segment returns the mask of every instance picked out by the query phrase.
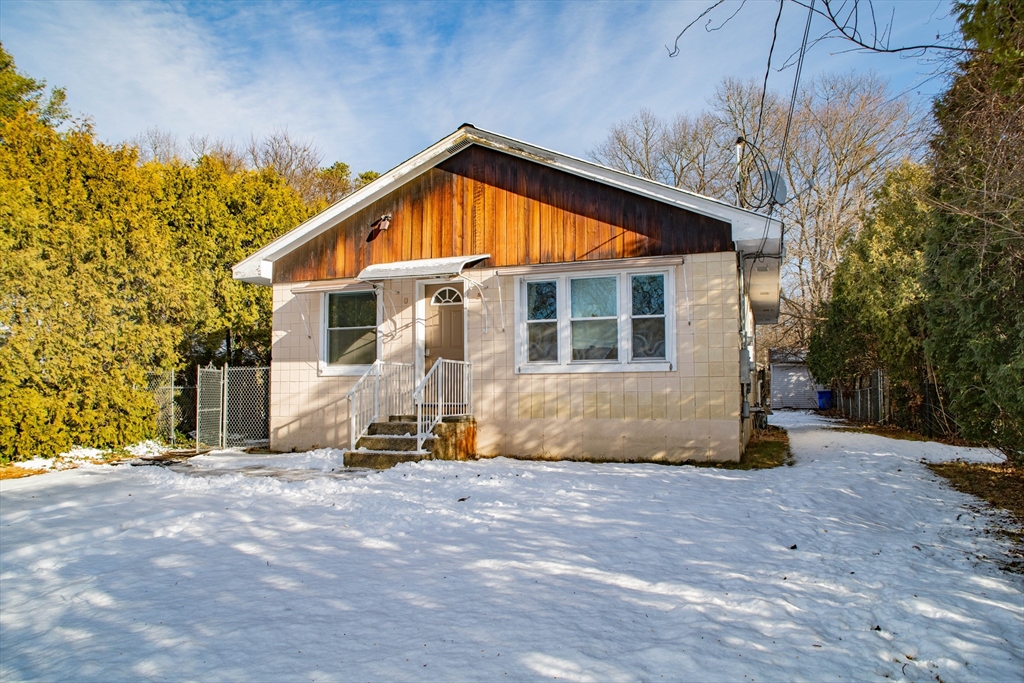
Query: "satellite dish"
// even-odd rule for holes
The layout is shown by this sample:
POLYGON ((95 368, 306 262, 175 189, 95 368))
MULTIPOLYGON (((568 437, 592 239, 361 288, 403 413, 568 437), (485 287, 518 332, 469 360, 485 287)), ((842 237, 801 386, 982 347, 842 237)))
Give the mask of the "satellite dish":
POLYGON ((762 181, 776 204, 783 205, 787 202, 788 192, 788 188, 784 178, 778 173, 767 168, 762 175, 762 181))

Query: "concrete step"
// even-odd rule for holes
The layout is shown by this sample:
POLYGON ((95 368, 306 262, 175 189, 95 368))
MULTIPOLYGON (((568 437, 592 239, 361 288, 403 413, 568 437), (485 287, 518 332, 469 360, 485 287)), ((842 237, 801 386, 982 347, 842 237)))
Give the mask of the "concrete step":
POLYGON ((413 421, 399 421, 375 422, 369 425, 368 432, 369 435, 414 435, 416 432, 416 423, 414 419, 413 421))
MULTIPOLYGON (((357 448, 364 448, 369 450, 392 451, 401 452, 417 450, 417 440, 415 436, 407 434, 405 435, 369 435, 361 437, 356 444, 357 448)), ((435 437, 429 436, 423 439, 423 448, 429 451, 435 437)))
POLYGON ((414 462, 433 458, 429 452, 378 450, 367 450, 346 451, 344 458, 344 466, 349 467, 368 468, 384 470, 405 462, 414 462))

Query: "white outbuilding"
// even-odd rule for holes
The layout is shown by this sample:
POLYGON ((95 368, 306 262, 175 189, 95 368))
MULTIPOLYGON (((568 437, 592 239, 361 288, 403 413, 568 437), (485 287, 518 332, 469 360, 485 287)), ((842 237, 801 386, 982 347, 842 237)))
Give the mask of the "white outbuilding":
POLYGON ((770 367, 771 405, 772 409, 788 408, 801 409, 818 409, 818 390, 824 388, 815 384, 806 363, 807 350, 799 349, 770 349, 769 354, 770 367))

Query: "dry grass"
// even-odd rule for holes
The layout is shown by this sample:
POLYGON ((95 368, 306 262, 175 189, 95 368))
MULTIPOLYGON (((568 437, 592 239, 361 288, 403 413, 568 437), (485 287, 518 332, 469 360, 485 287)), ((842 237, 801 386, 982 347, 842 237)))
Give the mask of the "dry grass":
POLYGON ((1010 528, 1003 528, 999 530, 1012 540, 1015 548, 1010 552, 1020 558, 1004 565, 1008 570, 1024 573, 1024 472, 1008 463, 1001 464, 952 462, 927 465, 932 471, 946 479, 955 489, 975 496, 984 500, 994 507, 1007 511, 1014 518, 1014 522, 1010 528))
POLYGON ((682 464, 704 467, 710 467, 733 470, 748 470, 765 469, 794 464, 794 460, 790 448, 788 435, 784 429, 770 425, 767 428, 755 431, 748 445, 739 462, 710 462, 688 461, 682 464))
POLYGON ((851 422, 845 422, 840 426, 828 428, 835 431, 871 434, 893 439, 922 442, 933 441, 955 446, 970 446, 975 445, 954 437, 948 437, 940 436, 928 437, 918 433, 890 425, 862 424, 851 422))
POLYGON ((1009 464, 999 464, 953 462, 927 465, 931 470, 947 479, 954 488, 981 498, 998 508, 1010 511, 1024 526, 1024 471, 1016 468, 1009 464))
POLYGON ((24 468, 12 465, 0 465, 0 480, 10 479, 14 479, 40 474, 48 471, 43 469, 32 469, 24 468))
POLYGON ((51 471, 60 471, 77 468, 82 464, 114 464, 136 458, 123 449, 114 449, 103 453, 94 458, 80 460, 63 458, 58 456, 50 460, 51 469, 32 469, 17 466, 8 462, 0 464, 0 479, 15 479, 45 473, 51 471))

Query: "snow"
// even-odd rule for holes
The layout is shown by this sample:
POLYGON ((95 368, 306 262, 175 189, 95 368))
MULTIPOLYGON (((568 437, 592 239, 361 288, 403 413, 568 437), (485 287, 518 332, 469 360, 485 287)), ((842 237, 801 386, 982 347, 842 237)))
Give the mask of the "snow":
POLYGON ((76 447, 71 450, 60 454, 52 458, 45 458, 39 457, 23 461, 14 462, 13 465, 27 469, 58 470, 72 469, 87 464, 93 464, 101 460, 108 451, 103 449, 76 447))
POLYGON ((167 449, 157 442, 152 440, 148 440, 129 447, 125 449, 128 453, 137 457, 149 458, 161 455, 167 449))
MULTIPOLYGON (((872 441, 872 453, 859 452, 858 455, 872 455, 877 457, 911 459, 932 463, 959 461, 977 463, 1005 463, 1005 455, 994 449, 950 446, 927 441, 909 441, 882 439, 881 442, 872 441)), ((836 430, 842 430, 847 427, 841 422, 820 416, 810 411, 780 411, 771 416, 771 423, 789 430, 800 427, 823 427, 836 430)))
POLYGON ((189 459, 190 466, 202 469, 229 470, 256 467, 268 468, 314 470, 320 472, 332 472, 343 468, 343 450, 325 448, 306 452, 277 454, 253 455, 234 450, 214 451, 208 454, 189 459))
MULTIPOLYGON (((72 469, 85 465, 101 464, 105 455, 111 453, 110 449, 75 447, 70 450, 50 458, 37 457, 29 460, 14 462, 13 465, 28 469, 56 471, 72 469)), ((167 449, 152 439, 129 446, 123 450, 137 457, 149 458, 159 455, 167 449)))
POLYGON ((217 453, 199 459, 193 473, 158 467, 94 467, 0 482, 0 680, 474 680, 558 678, 579 681, 692 680, 795 680, 1020 681, 1024 665, 1024 578, 998 568, 1009 546, 989 529, 997 516, 942 483, 919 460, 992 459, 988 451, 839 431, 812 414, 776 414, 771 420, 789 429, 796 465, 751 472, 651 465, 523 462, 505 459, 463 463, 426 461, 346 480, 330 476, 337 450, 268 457, 255 465, 301 467, 323 474, 301 482, 243 475, 245 454, 217 453))

